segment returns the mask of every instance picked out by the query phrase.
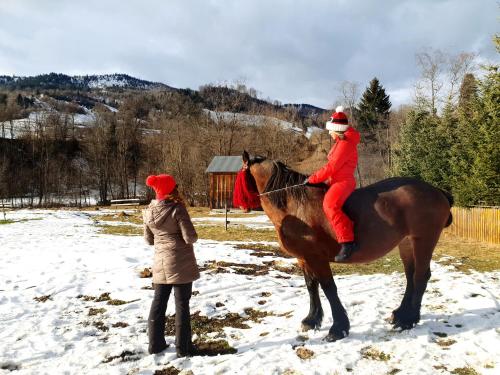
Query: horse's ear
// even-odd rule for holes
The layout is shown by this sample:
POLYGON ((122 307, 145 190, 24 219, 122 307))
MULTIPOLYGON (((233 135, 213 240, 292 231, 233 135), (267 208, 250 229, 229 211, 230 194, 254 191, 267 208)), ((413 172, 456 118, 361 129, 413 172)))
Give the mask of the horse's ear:
POLYGON ((242 155, 243 162, 248 163, 250 159, 250 157, 247 151, 245 149, 242 155))

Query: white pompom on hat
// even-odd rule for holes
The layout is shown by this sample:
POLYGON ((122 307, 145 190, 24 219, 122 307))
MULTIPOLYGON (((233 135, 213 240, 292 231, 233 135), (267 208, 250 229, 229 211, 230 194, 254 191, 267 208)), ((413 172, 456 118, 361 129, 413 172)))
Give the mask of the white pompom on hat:
POLYGON ((326 122, 326 129, 330 131, 340 132, 344 132, 348 129, 349 125, 348 123, 348 119, 344 112, 344 107, 342 106, 338 106, 328 122, 326 122))

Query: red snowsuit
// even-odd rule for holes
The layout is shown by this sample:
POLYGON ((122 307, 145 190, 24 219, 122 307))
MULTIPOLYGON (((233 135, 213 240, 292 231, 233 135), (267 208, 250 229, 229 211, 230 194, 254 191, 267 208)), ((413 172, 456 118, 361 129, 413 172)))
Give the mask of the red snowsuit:
POLYGON ((323 167, 308 178, 309 183, 317 183, 326 182, 330 187, 324 197, 323 206, 324 211, 337 237, 338 242, 341 243, 354 241, 353 223, 345 214, 341 209, 345 201, 354 190, 356 186, 354 174, 358 159, 357 150, 357 146, 360 140, 360 133, 350 126, 344 134, 345 138, 343 140, 337 139, 328 155, 328 163, 323 167))

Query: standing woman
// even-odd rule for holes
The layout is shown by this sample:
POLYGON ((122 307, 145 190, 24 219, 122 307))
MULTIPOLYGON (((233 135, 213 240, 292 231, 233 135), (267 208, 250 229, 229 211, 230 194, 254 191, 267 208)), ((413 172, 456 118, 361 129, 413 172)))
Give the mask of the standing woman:
POLYGON ((176 182, 172 176, 164 174, 149 176, 146 181, 146 185, 154 189, 156 197, 143 212, 144 228, 144 237, 148 244, 154 245, 155 251, 152 271, 153 275, 154 296, 150 311, 148 323, 149 343, 148 350, 150 354, 162 352, 167 346, 164 335, 165 327, 165 315, 170 294, 174 288, 176 313, 175 317, 176 351, 178 358, 194 354, 194 350, 191 339, 191 330, 189 302, 191 297, 192 287, 192 282, 200 277, 194 253, 192 244, 196 242, 198 237, 185 206, 178 192, 176 182))

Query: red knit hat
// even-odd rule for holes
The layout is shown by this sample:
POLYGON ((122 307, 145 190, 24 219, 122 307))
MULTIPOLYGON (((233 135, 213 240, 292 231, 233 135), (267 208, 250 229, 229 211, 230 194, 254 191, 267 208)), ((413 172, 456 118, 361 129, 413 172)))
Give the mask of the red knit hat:
POLYGON ((346 131, 349 126, 348 123, 348 119, 344 112, 343 113, 344 109, 343 106, 338 106, 336 109, 335 113, 333 113, 330 119, 326 124, 326 129, 330 131, 342 132, 346 131))
POLYGON ((168 195, 172 193, 176 186, 176 182, 174 178, 170 175, 164 174, 158 175, 151 175, 147 177, 146 181, 146 185, 153 188, 156 194, 156 199, 161 200, 165 199, 168 195))

